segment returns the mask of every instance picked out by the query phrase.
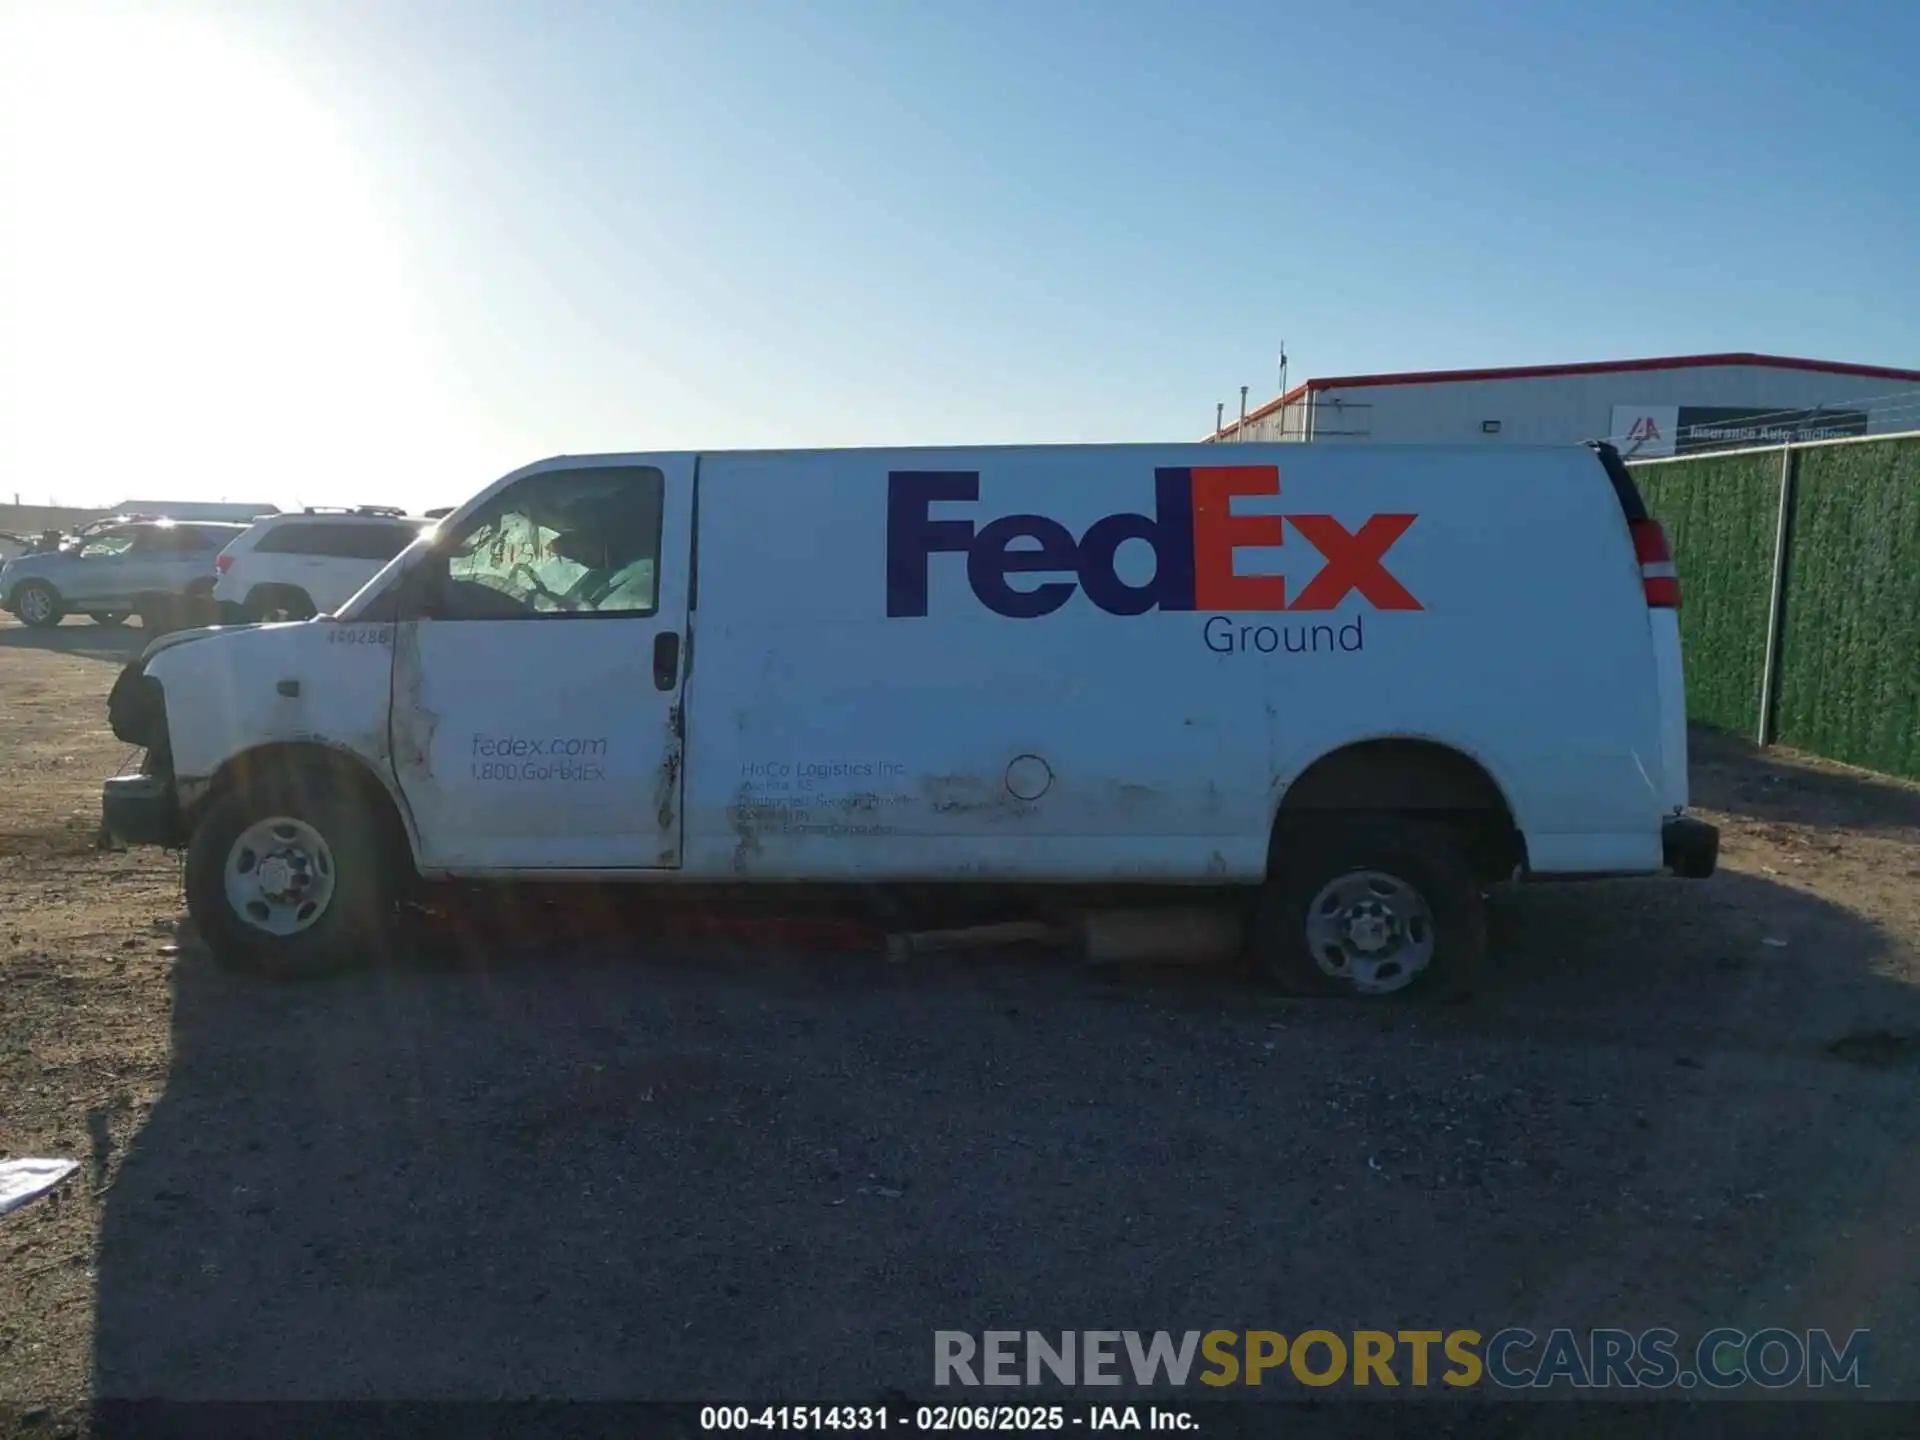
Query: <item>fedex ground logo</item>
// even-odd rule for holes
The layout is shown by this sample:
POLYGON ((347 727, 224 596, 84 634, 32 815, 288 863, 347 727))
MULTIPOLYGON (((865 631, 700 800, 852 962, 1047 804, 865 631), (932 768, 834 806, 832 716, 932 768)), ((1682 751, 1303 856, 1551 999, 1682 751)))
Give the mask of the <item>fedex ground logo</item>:
POLYGON ((934 507, 978 503, 980 475, 973 471, 895 471, 889 475, 886 575, 888 617, 923 617, 929 614, 929 572, 935 555, 963 557, 970 589, 983 606, 1009 619, 1034 619, 1056 612, 1080 589, 1094 606, 1114 616, 1135 616, 1149 611, 1328 612, 1355 594, 1376 610, 1419 611, 1423 605, 1389 569, 1389 551, 1418 518, 1408 513, 1374 514, 1353 531, 1332 515, 1308 513, 1233 515, 1234 496, 1276 496, 1281 492, 1277 466, 1157 468, 1153 515, 1122 511, 1096 520, 1078 537, 1060 522, 1039 514, 1012 514, 977 522, 948 512, 936 517, 934 507), (1236 552, 1243 548, 1279 546, 1301 541, 1321 560, 1317 572, 1289 597, 1287 576, 1236 574, 1236 552), (1156 555, 1152 579, 1131 585, 1117 573, 1115 555, 1127 540, 1143 540, 1156 555))

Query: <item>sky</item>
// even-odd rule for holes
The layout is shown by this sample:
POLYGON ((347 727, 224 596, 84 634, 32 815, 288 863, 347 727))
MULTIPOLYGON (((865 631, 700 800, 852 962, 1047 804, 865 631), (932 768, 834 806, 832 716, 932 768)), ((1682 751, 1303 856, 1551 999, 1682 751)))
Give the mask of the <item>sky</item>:
POLYGON ((452 505, 516 465, 557 453, 756 447, 1195 439, 1211 429, 1215 403, 1270 398, 1284 341, 1290 377, 1743 350, 1920 366, 1920 260, 1913 241, 1920 167, 1920 7, 1867 3, 1367 3, 1292 5, 1273 0, 524 0, 0 0, 0 501, 102 505, 130 498, 452 505))

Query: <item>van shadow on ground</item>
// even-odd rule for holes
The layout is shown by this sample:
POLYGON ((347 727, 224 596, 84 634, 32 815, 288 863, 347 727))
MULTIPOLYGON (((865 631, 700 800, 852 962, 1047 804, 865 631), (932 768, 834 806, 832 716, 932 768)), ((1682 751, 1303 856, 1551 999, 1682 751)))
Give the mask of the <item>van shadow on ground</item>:
POLYGON ((1283 1001, 1224 975, 1137 972, 1116 979, 1028 956, 910 963, 651 940, 626 901, 578 889, 565 909, 478 914, 454 963, 377 966, 353 978, 286 987, 231 978, 184 953, 173 978, 173 1056, 168 1086, 107 1194, 98 1258, 97 1397, 245 1398, 574 1396, 861 1402, 892 1394, 931 1398, 932 1330, 1259 1327, 1647 1323, 1873 1325, 1896 1363, 1920 1340, 1911 1316, 1920 1259, 1908 1230, 1920 1121, 1905 1034, 1920 1034, 1920 999, 1880 971, 1889 949, 1880 931, 1820 898, 1742 874, 1692 886, 1622 883, 1504 895, 1496 906, 1497 963, 1476 1005, 1378 1010, 1283 1001), (1870 1028, 1893 1036, 1877 1052, 1833 1047, 1870 1028))

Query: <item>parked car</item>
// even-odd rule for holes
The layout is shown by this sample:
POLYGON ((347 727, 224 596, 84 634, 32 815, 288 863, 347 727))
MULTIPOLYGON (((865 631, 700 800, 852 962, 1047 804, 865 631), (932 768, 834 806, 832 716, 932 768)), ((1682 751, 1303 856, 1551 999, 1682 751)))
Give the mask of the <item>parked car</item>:
POLYGON ((215 561, 218 575, 213 594, 223 614, 254 621, 301 620, 337 609, 434 522, 405 514, 403 510, 381 507, 334 510, 315 508, 263 518, 231 541, 215 561))
POLYGON ((1286 990, 1366 996, 1467 993, 1486 942, 1483 888, 1500 882, 1714 871, 1719 832, 1689 812, 1678 580, 1666 539, 1613 448, 1234 444, 649 454, 553 458, 503 477, 331 615, 312 624, 201 631, 158 641, 117 683, 108 713, 116 736, 148 750, 143 773, 106 782, 103 825, 128 843, 185 845, 188 909, 220 962, 293 977, 380 953, 410 877, 597 877, 655 883, 929 882, 1243 887, 1252 960, 1286 990))
POLYGON ((93 527, 85 537, 56 551, 21 555, 0 567, 0 605, 32 627, 54 627, 69 613, 84 613, 101 625, 120 625, 137 612, 151 628, 172 628, 197 598, 209 608, 215 556, 245 525, 208 522, 178 523, 162 520, 122 522, 93 527))

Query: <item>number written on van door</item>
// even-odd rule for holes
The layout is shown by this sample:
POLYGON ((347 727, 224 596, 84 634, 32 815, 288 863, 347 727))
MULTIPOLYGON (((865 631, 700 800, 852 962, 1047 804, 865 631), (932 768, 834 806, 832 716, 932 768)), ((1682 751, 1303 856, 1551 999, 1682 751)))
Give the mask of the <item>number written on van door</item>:
POLYGON ((328 644, 387 645, 392 644, 393 626, 381 626, 338 627, 328 631, 328 644))

